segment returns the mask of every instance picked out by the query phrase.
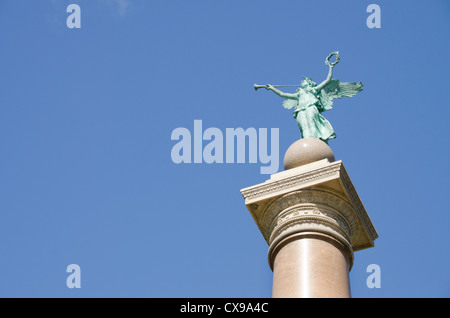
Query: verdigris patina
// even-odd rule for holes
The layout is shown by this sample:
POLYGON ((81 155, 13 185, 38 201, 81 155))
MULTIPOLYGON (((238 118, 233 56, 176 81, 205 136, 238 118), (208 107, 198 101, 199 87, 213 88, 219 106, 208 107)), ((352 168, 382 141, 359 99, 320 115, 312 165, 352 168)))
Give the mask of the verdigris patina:
POLYGON ((289 109, 294 108, 294 117, 297 121, 301 133, 303 138, 316 138, 328 143, 328 140, 336 138, 336 134, 328 120, 321 115, 322 112, 332 109, 333 99, 353 96, 364 89, 362 83, 350 82, 341 82, 336 79, 332 79, 333 69, 340 59, 339 52, 336 51, 329 54, 324 63, 329 66, 328 76, 323 82, 318 85, 311 78, 307 77, 298 85, 254 85, 255 90, 262 88, 269 90, 286 99, 283 103, 284 108, 289 109), (294 94, 281 92, 275 87, 286 87, 288 86, 300 86, 294 94), (329 60, 335 55, 335 63, 329 60))

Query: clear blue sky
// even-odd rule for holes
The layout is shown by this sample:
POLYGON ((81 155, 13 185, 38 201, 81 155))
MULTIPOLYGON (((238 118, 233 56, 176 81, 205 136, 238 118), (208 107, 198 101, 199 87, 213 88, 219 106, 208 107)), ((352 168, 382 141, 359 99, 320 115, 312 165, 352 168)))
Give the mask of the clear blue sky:
POLYGON ((450 3, 444 0, 422 1, 227 1, 57 0, 24 1, 0 0, 0 297, 271 297, 272 273, 267 262, 268 247, 245 206, 239 189, 265 181, 269 176, 260 174, 260 164, 176 164, 171 161, 172 131, 179 126, 193 131, 194 119, 202 120, 203 128, 280 128, 280 163, 288 146, 300 136, 292 112, 284 109, 280 98, 264 90, 254 93, 253 83, 296 83, 305 75, 321 82, 326 76, 325 56, 338 49, 342 57, 333 76, 343 81, 362 81, 365 90, 354 97, 335 101, 334 109, 324 114, 336 130, 337 139, 329 141, 337 159, 342 160, 380 236, 374 248, 355 253, 355 263, 350 275, 353 297, 450 297, 449 210, 450 176, 447 167, 450 157, 448 134, 450 107, 448 100, 450 64, 450 3), (81 5, 81 29, 68 29, 66 6, 72 2, 81 5), (381 6, 381 29, 368 29, 366 7, 373 2, 381 6), (73 262, 81 267, 81 289, 68 289, 66 267, 73 262), (377 263, 381 269, 381 289, 368 289, 366 267, 377 263))

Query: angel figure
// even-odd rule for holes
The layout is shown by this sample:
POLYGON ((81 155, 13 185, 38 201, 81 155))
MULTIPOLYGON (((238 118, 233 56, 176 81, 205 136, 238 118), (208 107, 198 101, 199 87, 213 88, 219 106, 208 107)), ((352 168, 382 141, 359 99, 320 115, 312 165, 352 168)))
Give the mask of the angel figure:
POLYGON ((311 78, 305 77, 294 94, 286 93, 274 88, 284 86, 294 86, 292 85, 255 85, 255 89, 263 87, 286 99, 283 103, 284 108, 289 109, 294 109, 293 117, 297 120, 298 125, 303 138, 313 138, 320 139, 327 143, 331 139, 336 138, 336 135, 329 121, 322 116, 322 112, 332 109, 333 99, 353 96, 364 89, 362 83, 348 82, 341 82, 336 79, 332 79, 333 68, 339 61, 339 52, 333 52, 325 59, 325 64, 329 66, 328 76, 323 82, 318 85, 311 78), (329 62, 333 55, 336 56, 335 62, 329 62))

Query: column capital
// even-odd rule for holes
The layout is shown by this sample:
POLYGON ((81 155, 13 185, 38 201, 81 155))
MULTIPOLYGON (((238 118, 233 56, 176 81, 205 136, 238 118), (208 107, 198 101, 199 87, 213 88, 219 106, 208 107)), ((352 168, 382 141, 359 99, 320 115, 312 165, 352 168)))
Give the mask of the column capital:
POLYGON ((269 263, 272 267, 274 257, 281 244, 290 240, 290 237, 315 233, 335 241, 348 256, 351 265, 353 258, 353 252, 374 246, 374 241, 378 235, 341 161, 330 162, 325 159, 273 174, 270 179, 263 183, 242 189, 241 191, 248 209, 266 241, 269 245, 269 263))

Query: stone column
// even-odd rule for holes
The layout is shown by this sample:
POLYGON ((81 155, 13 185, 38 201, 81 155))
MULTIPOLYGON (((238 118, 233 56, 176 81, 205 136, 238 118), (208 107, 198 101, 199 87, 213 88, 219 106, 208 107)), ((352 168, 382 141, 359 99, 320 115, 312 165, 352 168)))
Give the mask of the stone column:
POLYGON ((335 161, 333 153, 326 143, 316 139, 300 139, 288 149, 284 161, 285 171, 273 175, 266 182, 241 190, 246 205, 269 246, 268 257, 269 265, 273 271, 273 297, 350 297, 349 272, 353 264, 353 252, 374 246, 373 242, 378 236, 365 210, 341 161, 335 161))

